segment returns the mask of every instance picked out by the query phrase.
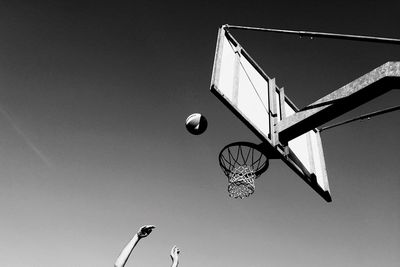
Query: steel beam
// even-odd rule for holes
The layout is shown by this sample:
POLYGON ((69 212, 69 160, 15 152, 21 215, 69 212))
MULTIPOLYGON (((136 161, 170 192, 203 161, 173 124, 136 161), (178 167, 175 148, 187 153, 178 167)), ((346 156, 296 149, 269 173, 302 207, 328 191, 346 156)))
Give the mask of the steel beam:
POLYGON ((386 93, 391 90, 400 88, 400 62, 388 62, 357 79, 320 99, 296 113, 284 119, 277 124, 277 129, 279 133, 279 140, 285 142, 324 124, 325 123, 379 96, 386 93))

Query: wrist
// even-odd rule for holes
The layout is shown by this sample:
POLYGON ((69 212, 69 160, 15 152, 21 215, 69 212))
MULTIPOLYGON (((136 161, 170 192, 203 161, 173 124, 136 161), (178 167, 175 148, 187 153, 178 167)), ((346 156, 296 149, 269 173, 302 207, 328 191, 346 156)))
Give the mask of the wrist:
POLYGON ((143 235, 142 237, 139 231, 137 234, 136 232, 136 238, 139 240, 143 238, 143 235))

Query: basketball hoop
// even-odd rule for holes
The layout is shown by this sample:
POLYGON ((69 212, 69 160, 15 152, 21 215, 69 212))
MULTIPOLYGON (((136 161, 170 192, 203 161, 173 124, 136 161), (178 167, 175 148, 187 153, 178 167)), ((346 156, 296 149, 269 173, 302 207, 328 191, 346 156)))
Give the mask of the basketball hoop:
POLYGON ((228 188, 229 196, 235 198, 244 198, 249 196, 254 193, 255 187, 255 181, 262 173, 266 171, 269 165, 268 159, 264 152, 261 150, 260 146, 247 142, 235 142, 224 147, 219 154, 219 163, 221 168, 228 179, 228 188))

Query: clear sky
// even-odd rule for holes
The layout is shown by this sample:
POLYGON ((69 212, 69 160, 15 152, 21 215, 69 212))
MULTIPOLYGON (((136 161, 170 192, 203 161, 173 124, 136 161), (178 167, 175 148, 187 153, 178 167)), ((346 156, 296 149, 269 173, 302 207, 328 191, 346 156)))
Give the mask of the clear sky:
MULTIPOLYGON (((335 128, 321 133, 333 202, 326 203, 282 162, 273 159, 267 172, 257 180, 255 194, 244 200, 230 199, 226 191, 227 182, 217 162, 218 153, 225 144, 237 141, 260 142, 237 118, 210 93, 209 88, 218 27, 225 23, 261 27, 318 31, 400 38, 398 11, 400 1, 329 1, 301 1, 294 4, 284 1, 263 1, 49 1, 0 1, 0 265, 5 267, 90 266, 112 266, 121 249, 142 224, 153 224, 157 226, 153 233, 139 244, 126 266, 170 266, 169 251, 175 243, 182 249, 180 266, 254 266, 321 266, 336 267, 397 266, 400 261, 400 170, 399 111, 366 121, 335 128), (193 112, 201 112, 208 118, 209 128, 202 136, 193 136, 186 132, 183 121, 193 112)), ((232 31, 234 35, 270 77, 276 77, 278 86, 284 86, 286 94, 301 108, 388 61, 400 61, 400 46, 302 38, 251 32, 232 31)), ((345 115, 337 121, 399 104, 400 93, 397 89, 345 115)))

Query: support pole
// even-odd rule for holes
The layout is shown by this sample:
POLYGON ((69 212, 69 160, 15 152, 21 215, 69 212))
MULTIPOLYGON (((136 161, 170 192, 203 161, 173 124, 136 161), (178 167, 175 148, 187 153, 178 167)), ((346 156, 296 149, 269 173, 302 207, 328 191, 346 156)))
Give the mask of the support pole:
POLYGON ((375 98, 388 92, 393 89, 400 88, 400 62, 389 62, 381 66, 357 79, 309 105, 314 108, 305 108, 298 112, 280 121, 277 126, 280 140, 287 141, 292 139, 310 130, 318 127, 375 98))
POLYGON ((381 110, 362 115, 358 117, 341 122, 321 128, 320 131, 321 132, 326 130, 329 129, 346 124, 356 121, 360 120, 369 119, 373 117, 391 112, 398 110, 400 110, 400 105, 398 106, 397 106, 381 110))
POLYGON ((269 32, 273 33, 290 34, 298 35, 301 37, 320 38, 337 39, 357 41, 371 42, 380 43, 395 44, 400 45, 400 39, 380 37, 360 35, 341 34, 333 33, 320 32, 304 31, 291 30, 277 29, 266 28, 254 27, 243 26, 231 25, 224 25, 225 28, 230 29, 246 30, 257 31, 269 32))

